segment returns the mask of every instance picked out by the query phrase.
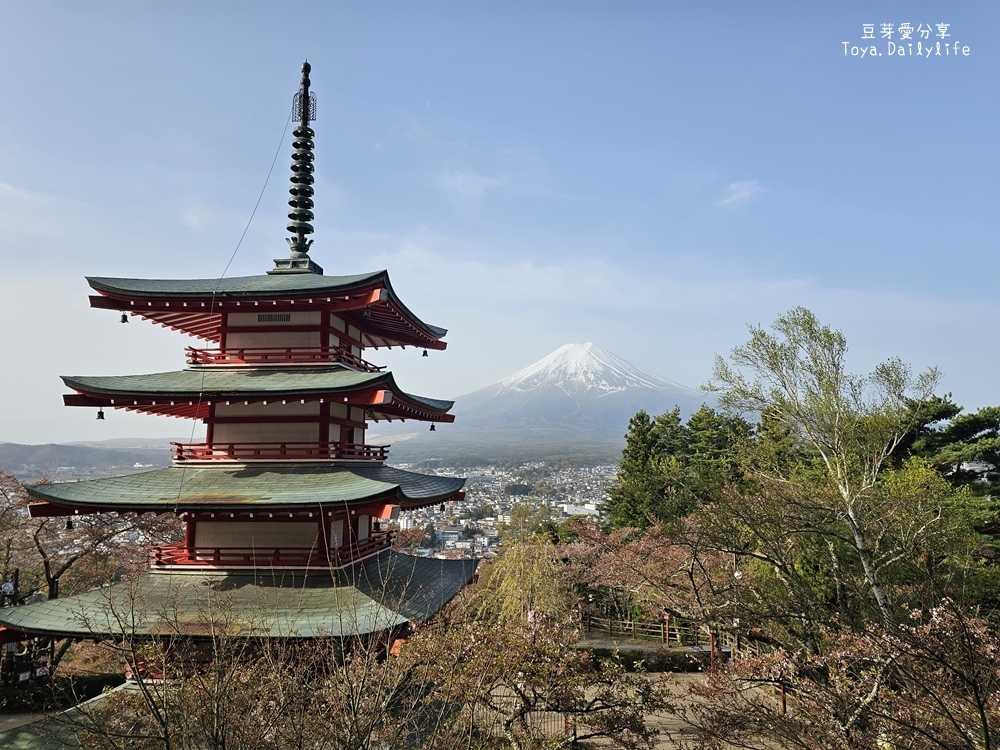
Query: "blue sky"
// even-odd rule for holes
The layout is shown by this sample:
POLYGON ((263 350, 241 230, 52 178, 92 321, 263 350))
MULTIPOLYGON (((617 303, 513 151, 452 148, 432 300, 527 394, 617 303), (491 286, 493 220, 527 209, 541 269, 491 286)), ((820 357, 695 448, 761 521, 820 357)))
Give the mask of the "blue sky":
POLYGON ((944 370, 943 388, 969 408, 1000 402, 996 386, 997 255, 1000 11, 995 3, 504 2, 52 2, 4 3, 0 37, 0 179, 0 313, 5 321, 0 440, 32 443, 187 434, 191 424, 115 413, 97 424, 91 410, 64 408, 59 374, 117 374, 175 369, 183 365, 184 336, 89 308, 84 276, 217 277, 227 268, 278 152, 259 207, 226 275, 261 274, 287 252, 284 232, 290 136, 285 127, 302 60, 309 58, 318 105, 315 259, 332 275, 388 268, 398 293, 420 317, 451 329, 449 349, 423 360, 416 351, 373 356, 392 367, 404 389, 449 398, 482 387, 568 343, 590 340, 659 375, 696 387, 709 378, 713 357, 745 341, 747 324, 767 323, 792 306, 805 305, 849 337, 853 369, 861 371, 890 356, 944 370), (969 46, 969 55, 889 57, 903 22, 930 27, 930 41, 969 46), (875 45, 881 56, 844 54, 848 47, 875 45), (875 39, 864 41, 864 24, 874 24, 875 39))

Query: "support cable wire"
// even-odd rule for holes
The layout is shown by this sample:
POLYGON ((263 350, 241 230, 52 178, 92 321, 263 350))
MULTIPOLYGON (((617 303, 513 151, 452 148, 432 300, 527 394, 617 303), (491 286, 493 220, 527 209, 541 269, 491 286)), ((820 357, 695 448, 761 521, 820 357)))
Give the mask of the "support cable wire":
MULTIPOLYGON (((236 246, 221 274, 212 293, 211 303, 208 313, 210 317, 214 312, 218 291, 247 234, 264 195, 279 155, 282 150, 292 116, 290 111, 269 169, 258 197, 236 246)), ((179 501, 183 490, 186 468, 186 464, 181 462, 181 476, 175 501, 175 516, 179 514, 179 501)), ((195 415, 197 415, 204 400, 204 386, 207 370, 202 369, 201 381, 195 415)), ((194 443, 194 433, 197 427, 197 416, 195 416, 188 441, 194 443)))

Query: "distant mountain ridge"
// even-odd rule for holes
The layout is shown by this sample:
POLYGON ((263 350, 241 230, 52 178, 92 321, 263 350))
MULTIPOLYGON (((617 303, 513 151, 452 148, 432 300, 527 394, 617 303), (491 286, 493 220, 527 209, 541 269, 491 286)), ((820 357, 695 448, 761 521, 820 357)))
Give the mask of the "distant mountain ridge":
POLYGON ((145 441, 163 443, 162 447, 150 448, 118 448, 109 440, 110 445, 101 443, 28 445, 9 443, 0 443, 0 470, 13 474, 23 481, 36 481, 43 478, 61 481, 129 473, 147 468, 155 468, 170 465, 171 455, 167 441, 145 441))
POLYGON ((446 459, 457 454, 524 456, 524 461, 542 455, 573 454, 582 451, 611 461, 619 459, 629 419, 640 409, 654 415, 679 407, 685 418, 706 403, 713 403, 711 396, 644 370, 593 343, 565 344, 545 357, 488 386, 457 398, 454 409, 455 424, 439 426, 434 438, 417 432, 411 423, 389 429, 379 425, 370 432, 393 443, 390 456, 393 461, 407 461, 431 455, 446 459))

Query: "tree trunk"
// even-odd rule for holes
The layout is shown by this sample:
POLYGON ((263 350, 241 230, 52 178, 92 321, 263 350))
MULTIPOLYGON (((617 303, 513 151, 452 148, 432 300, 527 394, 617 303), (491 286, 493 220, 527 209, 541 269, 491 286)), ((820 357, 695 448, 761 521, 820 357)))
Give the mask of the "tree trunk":
POLYGON ((888 627, 895 623, 895 615, 891 598, 880 582, 877 569, 863 530, 851 514, 847 517, 854 539, 855 547, 864 572, 865 579, 875 598, 884 622, 888 627))

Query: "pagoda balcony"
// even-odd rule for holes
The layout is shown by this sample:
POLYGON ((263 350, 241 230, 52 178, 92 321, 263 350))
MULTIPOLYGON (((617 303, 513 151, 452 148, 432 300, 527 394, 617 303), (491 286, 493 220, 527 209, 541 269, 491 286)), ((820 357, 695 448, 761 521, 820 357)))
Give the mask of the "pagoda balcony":
POLYGON ((175 462, 205 462, 224 461, 235 462, 284 460, 301 461, 324 461, 328 460, 385 462, 389 445, 370 445, 341 442, 320 442, 204 443, 185 443, 171 442, 174 449, 173 458, 175 462))
POLYGON ((391 548, 396 531, 372 532, 369 539, 332 549, 313 548, 224 547, 218 548, 188 546, 183 543, 151 547, 148 552, 149 565, 153 569, 181 568, 186 569, 202 568, 243 569, 307 568, 336 569, 345 567, 357 561, 391 548))
POLYGON ((340 363, 361 371, 370 372, 378 372, 384 369, 369 362, 356 355, 348 347, 339 346, 335 347, 271 347, 212 349, 201 349, 186 347, 187 364, 194 366, 255 366, 296 364, 325 365, 340 363))

